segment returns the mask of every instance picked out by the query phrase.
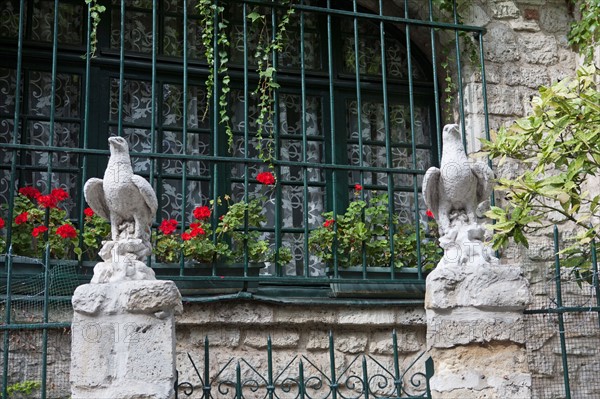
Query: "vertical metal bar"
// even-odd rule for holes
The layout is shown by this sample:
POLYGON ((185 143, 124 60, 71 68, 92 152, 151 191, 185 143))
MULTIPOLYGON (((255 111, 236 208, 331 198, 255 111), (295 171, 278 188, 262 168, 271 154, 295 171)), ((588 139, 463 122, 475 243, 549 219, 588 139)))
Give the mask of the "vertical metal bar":
POLYGON ((300 360, 299 363, 299 398, 301 399, 305 399, 306 397, 305 387, 304 366, 302 360, 300 360))
MULTIPOLYGON (((353 27, 355 55, 354 64, 355 62, 355 78, 357 102, 357 124, 358 142, 359 166, 363 167, 364 163, 363 150, 363 142, 361 118, 362 114, 362 109, 361 86, 359 58, 360 54, 358 24, 358 18, 354 15, 353 22, 353 27)), ((367 279, 367 273, 366 269, 367 265, 366 246, 364 242, 361 245, 361 252, 362 258, 361 262, 363 279, 367 279)), ((364 186, 364 173, 361 169, 359 180, 359 185, 364 186)), ((357 14, 357 1, 353 0, 353 12, 357 14)), ((361 190, 360 195, 361 199, 364 199, 364 191, 361 190)), ((382 68, 385 66, 382 60, 382 68)))
POLYGON ((362 398, 367 399, 369 399, 369 382, 367 365, 366 358, 366 357, 363 353, 362 360, 362 371, 363 371, 362 375, 363 381, 363 393, 362 398))
POLYGON ((117 135, 122 137, 123 133, 123 101, 124 79, 125 44, 125 0, 121 0, 120 5, 120 41, 119 64, 119 77, 118 110, 118 122, 117 135))
MULTIPOLYGON (((11 299, 12 291, 12 246, 11 244, 5 259, 7 271, 6 279, 6 299, 4 324, 9 325, 11 324, 12 298, 11 299)), ((7 390, 8 386, 8 375, 10 343, 10 331, 5 329, 3 336, 3 363, 2 386, 2 398, 8 398, 8 394, 7 390)))
MULTIPOLYGON (((88 149, 89 118, 90 83, 91 65, 91 37, 90 35, 92 27, 91 18, 91 10, 92 2, 88 3, 87 22, 86 58, 85 81, 84 113, 83 116, 83 149, 88 149)), ((78 218, 80 230, 79 243, 80 248, 83 248, 84 219, 85 197, 81 194, 79 194, 79 211, 78 218)), ((88 154, 85 152, 78 156, 82 156, 82 166, 80 176, 80 183, 79 187, 84 187, 87 177, 88 154)))
POLYGON ((336 375, 335 357, 333 331, 329 331, 329 344, 330 366, 330 375, 331 377, 330 384, 332 399, 336 399, 337 395, 338 385, 336 375))
MULTIPOLYGON (((213 103, 211 111, 212 117, 212 125, 213 129, 212 133, 213 155, 215 157, 219 156, 220 149, 219 140, 219 80, 218 67, 220 60, 218 42, 218 35, 215 30, 213 33, 213 88, 212 99, 213 103)), ((219 192, 219 165, 213 161, 212 186, 212 197, 215 208, 217 207, 219 192)), ((218 29, 218 16, 219 0, 215 0, 214 7, 213 23, 214 29, 218 29)), ((217 217, 213 211, 212 220, 213 242, 216 243, 216 235, 217 217)), ((216 262, 213 262, 212 275, 216 275, 216 262)))
POLYGON ((241 399, 243 398, 242 391, 241 372, 241 368, 240 363, 238 360, 236 367, 236 387, 235 398, 237 399, 241 399))
MULTIPOLYGON (((157 118, 156 105, 156 68, 157 46, 158 41, 157 38, 158 34, 157 29, 157 0, 152 0, 152 49, 151 72, 151 120, 150 131, 152 152, 157 154, 156 125, 157 118)), ((149 175, 150 184, 153 185, 154 181, 156 166, 156 158, 152 157, 150 164, 150 177, 149 175)), ((159 199, 159 208, 160 206, 160 197, 159 199)))
MULTIPOLYGON (((596 306, 600 308, 600 291, 598 271, 597 256, 595 240, 592 240, 591 245, 591 256, 593 276, 592 281, 593 288, 595 293, 596 301, 596 306)), ((600 310, 598 313, 598 322, 600 328, 600 310)))
MULTIPOLYGON (((389 114, 389 105, 387 85, 387 63, 385 41, 385 29, 384 22, 380 20, 380 36, 381 48, 382 70, 382 90, 384 114, 385 145, 386 151, 386 167, 390 169, 393 168, 392 155, 392 147, 389 114)), ((390 274, 391 279, 395 279, 395 247, 394 236, 395 232, 394 225, 394 175, 388 172, 387 174, 388 208, 388 222, 390 227, 389 232, 390 251, 391 255, 390 274)), ((379 15, 383 17, 383 1, 379 0, 379 15)))
MULTIPOLYGON (((435 129, 437 140, 437 160, 439 161, 441 157, 442 142, 441 137, 441 124, 440 103, 439 101, 440 97, 438 76, 437 67, 437 56, 435 34, 435 30, 432 26, 430 29, 432 56, 433 78, 434 88, 435 114, 436 121, 435 122, 435 129)), ((429 0, 429 21, 433 23, 433 7, 432 0, 429 0)))
MULTIPOLYGON (((46 243, 44 259, 44 289, 43 312, 43 323, 48 323, 48 318, 50 275, 50 244, 46 236, 46 243)), ((47 362, 48 340, 48 330, 46 326, 42 330, 42 356, 41 385, 41 398, 46 399, 47 381, 47 362)), ((48 232, 45 233, 47 236, 48 232)))
MULTIPOLYGON (((488 105, 487 100, 487 90, 486 75, 484 59, 483 38, 482 32, 478 32, 479 52, 480 63, 481 69, 482 93, 483 104, 484 120, 485 136, 487 140, 490 140, 489 117, 488 105)), ((495 206, 495 194, 492 190, 490 201, 491 206, 495 206)), ((492 161, 488 156, 488 166, 492 167, 492 161)))
POLYGON ((303 9, 300 12, 300 49, 301 71, 301 105, 302 149, 303 175, 303 223, 304 231, 303 250, 304 256, 303 267, 304 271, 303 273, 304 277, 309 277, 309 249, 308 245, 309 231, 308 206, 309 198, 308 181, 309 177, 306 165, 308 161, 307 153, 308 149, 307 129, 306 120, 307 113, 306 104, 307 100, 306 95, 306 78, 305 55, 305 32, 304 28, 305 22, 305 15, 303 9))
POLYGON ((396 394, 397 398, 402 396, 402 380, 400 372, 399 361, 398 351, 397 336, 397 331, 394 329, 392 333, 393 347, 393 351, 394 373, 394 382, 396 394))
POLYGON ((570 399, 571 395, 569 373, 567 354, 564 320, 562 296, 561 273, 559 253, 558 230, 556 224, 553 231, 554 235, 555 270, 556 297, 557 303, 559 333, 561 352, 566 399, 570 399))
MULTIPOLYGON (((188 145, 187 128, 188 130, 188 73, 187 68, 188 64, 187 49, 188 44, 187 37, 187 25, 188 21, 187 8, 187 0, 183 0, 183 48, 182 54, 183 70, 183 105, 182 116, 183 120, 182 131, 182 141, 183 153, 187 155, 188 145)), ((186 230, 187 190, 187 157, 182 162, 182 205, 181 220, 182 232, 186 230)), ((183 275, 184 261, 183 250, 180 256, 180 275, 183 275)))
POLYGON ((428 399, 432 399, 430 383, 430 379, 433 377, 434 373, 434 364, 433 360, 430 356, 426 361, 425 363, 426 373, 426 398, 428 399))
MULTIPOLYGON (((283 275, 283 271, 279 261, 278 250, 281 246, 282 204, 282 195, 281 168, 276 164, 275 167, 276 180, 278 183, 275 187, 275 210, 274 214, 275 220, 275 248, 276 250, 274 258, 278 277, 283 275)), ((281 145, 279 137, 280 124, 279 105, 279 94, 277 89, 273 89, 273 118, 274 116, 273 124, 274 154, 276 162, 280 159, 280 150, 281 145)), ((275 7, 271 7, 272 40, 275 41, 277 33, 277 15, 275 7)), ((273 49, 272 54, 274 71, 278 69, 278 59, 277 50, 273 49)), ((275 76, 278 74, 275 71, 275 76)))
MULTIPOLYGON (((334 69, 333 46, 332 39, 333 35, 332 28, 332 17, 330 13, 327 13, 327 48, 328 62, 329 84, 329 93, 330 123, 331 158, 332 164, 336 165, 337 161, 336 156, 336 143, 335 114, 334 77, 334 69)), ((331 193, 332 197, 332 206, 333 218, 337 220, 338 208, 338 202, 336 193, 338 169, 333 168, 332 173, 331 193)), ((333 257, 334 277, 339 278, 338 266, 337 245, 337 223, 333 224, 335 235, 333 245, 333 257)), ((327 10, 331 10, 331 0, 327 0, 327 10)))
POLYGON ((203 394, 202 398, 209 399, 211 396, 210 374, 210 368, 209 341, 208 336, 205 336, 204 345, 204 371, 203 369, 204 375, 203 394))
MULTIPOLYGON (((412 71, 412 59, 410 33, 410 25, 405 25, 406 35, 407 59, 408 72, 409 92, 410 122, 411 132, 412 168, 417 170, 417 152, 415 134, 414 105, 414 89, 412 71)), ((422 264, 420 242, 420 220, 418 194, 418 184, 417 175, 413 173, 413 191, 415 219, 416 246, 418 278, 422 280, 422 264)), ((405 18, 409 19, 408 8, 408 0, 404 0, 405 12, 405 18)))
MULTIPOLYGON (((244 96, 244 156, 247 160, 249 152, 249 116, 248 118, 250 96, 249 95, 249 78, 248 73, 249 67, 248 58, 249 60, 248 41, 247 10, 248 4, 243 2, 243 36, 244 68, 243 72, 244 80, 244 86, 243 90, 244 96)), ((245 202, 248 202, 248 196, 249 174, 250 172, 248 163, 244 162, 244 194, 243 198, 245 202)), ((244 276, 247 276, 249 258, 248 249, 248 240, 244 239, 244 276)), ((244 235, 248 237, 248 213, 245 211, 244 222, 244 235)))
POLYGON ((267 362, 268 360, 267 369, 267 394, 269 399, 273 399, 274 390, 273 377, 273 373, 272 350, 272 345, 271 336, 269 335, 267 339, 267 362))
MULTIPOLYGON (((17 158, 18 154, 14 149, 12 153, 8 211, 9 220, 6 224, 7 231, 6 242, 8 246, 8 250, 5 260, 7 270, 6 279, 6 286, 5 315, 4 322, 7 326, 11 324, 12 290, 12 225, 14 206, 17 158)), ((15 96, 15 106, 13 124, 13 136, 12 140, 13 144, 18 144, 20 120, 21 88, 21 81, 22 63, 25 9, 25 0, 21 0, 19 11, 18 41, 15 96)), ((5 330, 3 334, 3 349, 2 398, 8 398, 8 374, 10 343, 10 334, 9 330, 5 330)))
MULTIPOLYGON (((461 59, 460 46, 460 41, 459 30, 455 28, 455 40, 456 54, 457 74, 457 78, 458 100, 461 131, 463 143, 466 152, 467 151, 467 147, 465 126, 464 103, 464 99, 462 83, 461 59)), ((456 0, 453 0, 453 13, 454 23, 455 25, 459 24, 456 0)))

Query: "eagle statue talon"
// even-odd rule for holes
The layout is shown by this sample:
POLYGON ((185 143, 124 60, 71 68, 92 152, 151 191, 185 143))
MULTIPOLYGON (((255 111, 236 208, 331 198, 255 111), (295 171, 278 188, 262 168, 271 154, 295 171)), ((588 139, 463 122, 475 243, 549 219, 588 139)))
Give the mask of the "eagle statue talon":
POLYGON ((155 279, 153 271, 144 264, 143 259, 151 254, 151 224, 155 217, 158 206, 156 195, 152 187, 144 178, 133 173, 127 141, 121 137, 109 137, 110 158, 103 179, 92 178, 87 181, 84 187, 84 195, 87 202, 94 212, 111 222, 111 241, 104 242, 99 254, 104 261, 98 264, 94 270, 93 283, 101 283, 128 280, 155 279))
MULTIPOLYGON (((436 218, 440 235, 440 241, 445 249, 452 244, 458 246, 467 257, 482 256, 487 263, 490 253, 482 250, 474 251, 472 247, 476 245, 483 246, 483 234, 478 233, 484 229, 478 221, 477 216, 478 206, 489 198, 493 189, 494 173, 486 163, 480 162, 474 162, 468 158, 463 145, 459 127, 455 124, 449 124, 444 127, 442 135, 442 155, 439 168, 433 166, 427 170, 423 182, 423 195, 426 206, 432 211, 436 218)), ((461 257, 460 263, 465 263, 465 258, 461 257)))

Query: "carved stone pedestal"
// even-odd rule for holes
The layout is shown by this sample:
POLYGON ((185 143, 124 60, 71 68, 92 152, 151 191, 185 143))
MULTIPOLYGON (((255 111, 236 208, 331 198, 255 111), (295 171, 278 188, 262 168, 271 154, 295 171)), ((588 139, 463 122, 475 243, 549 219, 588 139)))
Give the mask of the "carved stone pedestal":
POLYGON ((102 284, 88 284, 78 287, 72 299, 74 313, 72 329, 71 380, 72 398, 77 399, 166 399, 174 397, 175 367, 175 338, 174 315, 182 310, 181 297, 173 281, 141 280, 102 284))
POLYGON ((522 275, 520 268, 489 263, 476 256, 471 262, 449 262, 442 260, 438 266, 427 278, 427 287, 425 304, 427 317, 427 341, 434 363, 435 373, 430 383, 433 398, 454 399, 488 398, 521 399, 531 398, 531 382, 524 344, 526 339, 522 312, 529 301, 529 291, 527 282, 522 275))

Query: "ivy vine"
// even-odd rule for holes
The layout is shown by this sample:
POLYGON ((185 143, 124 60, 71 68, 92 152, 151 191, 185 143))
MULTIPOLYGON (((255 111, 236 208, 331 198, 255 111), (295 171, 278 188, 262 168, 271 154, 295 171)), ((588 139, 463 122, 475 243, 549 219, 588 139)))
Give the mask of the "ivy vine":
POLYGON ((98 40, 97 37, 97 30, 100 23, 101 19, 100 15, 106 11, 106 7, 102 5, 98 4, 98 0, 85 0, 85 2, 89 7, 89 11, 91 19, 91 31, 89 36, 90 40, 90 56, 91 58, 95 57, 95 52, 96 54, 98 40))
MULTIPOLYGON (((257 87, 252 93, 258 100, 257 130, 256 134, 258 157, 272 167, 273 155, 274 151, 272 129, 267 137, 262 137, 265 130, 265 124, 272 119, 274 112, 274 90, 278 89, 279 85, 276 81, 276 69, 274 63, 274 58, 283 51, 286 29, 294 12, 290 0, 283 0, 280 4, 289 6, 277 25, 275 33, 271 36, 267 19, 267 15, 262 13, 258 7, 253 9, 247 16, 253 30, 257 32, 258 41, 254 55, 257 63, 257 71, 259 79, 257 87), (267 145, 262 145, 265 140, 267 145)), ((229 22, 225 16, 225 5, 217 6, 213 0, 198 0, 197 7, 200 17, 199 22, 203 28, 202 41, 205 51, 206 61, 209 67, 209 73, 205 82, 207 93, 207 105, 202 119, 207 117, 215 84, 215 68, 221 84, 219 90, 218 112, 219 124, 224 127, 229 151, 233 149, 233 132, 228 107, 228 101, 231 79, 228 72, 229 52, 231 44, 228 34, 229 22), (218 53, 218 66, 215 65, 215 49, 218 53), (214 47, 215 37, 217 43, 214 47)))

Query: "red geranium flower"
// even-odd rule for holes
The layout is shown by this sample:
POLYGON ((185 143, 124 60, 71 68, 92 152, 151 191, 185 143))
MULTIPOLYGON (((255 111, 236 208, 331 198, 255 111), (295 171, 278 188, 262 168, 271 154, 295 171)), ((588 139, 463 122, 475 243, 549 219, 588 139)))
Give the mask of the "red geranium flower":
POLYGON ((196 237, 199 235, 204 235, 206 234, 205 230, 200 227, 199 227, 192 229, 190 233, 191 237, 196 237))
POLYGON ((77 231, 72 225, 66 224, 59 226, 56 231, 56 234, 66 239, 71 238, 75 238, 77 235, 77 231))
POLYGON ((38 226, 33 229, 32 234, 33 237, 37 237, 47 231, 48 231, 48 228, 45 226, 38 226))
POLYGON ((363 187, 359 184, 355 184, 354 189, 356 191, 362 191, 363 189, 363 187))
POLYGON ((196 207, 193 212, 194 217, 199 220, 204 220, 209 218, 211 214, 210 208, 207 206, 199 206, 201 207, 196 207))
POLYGON ((332 225, 336 222, 335 221, 334 219, 329 219, 325 221, 323 225, 326 228, 330 228, 328 227, 334 226, 332 225))
POLYGON ((195 229, 202 226, 201 225, 200 223, 191 223, 189 227, 192 229, 195 229))
POLYGON ((0 216, 0 229, 4 228, 5 226, 5 222, 0 216))
POLYGON ((18 225, 22 224, 27 222, 28 218, 28 212, 22 212, 22 213, 16 216, 15 219, 15 223, 18 225))
POLYGON ((187 241, 191 239, 193 237, 188 233, 182 233, 181 236, 183 241, 187 241))
POLYGON ((33 187, 29 186, 25 187, 23 187, 19 189, 19 193, 31 199, 36 199, 41 195, 40 191, 33 187))
POLYGON ((84 212, 85 216, 89 217, 93 217, 94 213, 94 211, 89 207, 88 207, 84 209, 84 212))
POLYGON ((275 179, 274 175, 270 172, 261 172, 263 173, 259 173, 256 177, 257 181, 263 184, 267 185, 271 185, 275 184, 275 179))
POLYGON ((176 230, 178 222, 174 219, 169 219, 167 220, 163 220, 160 226, 159 225, 159 229, 163 234, 168 235, 172 234, 176 230))
POLYGON ((69 198, 69 194, 64 190, 61 188, 56 188, 51 191, 50 196, 51 196, 57 201, 55 202, 59 202, 69 198))
POLYGON ((57 202, 58 202, 56 198, 51 195, 41 195, 37 198, 38 204, 45 208, 56 208, 57 202))
POLYGON ((426 216, 432 219, 434 219, 434 215, 432 211, 429 209, 427 209, 426 214, 426 216))

